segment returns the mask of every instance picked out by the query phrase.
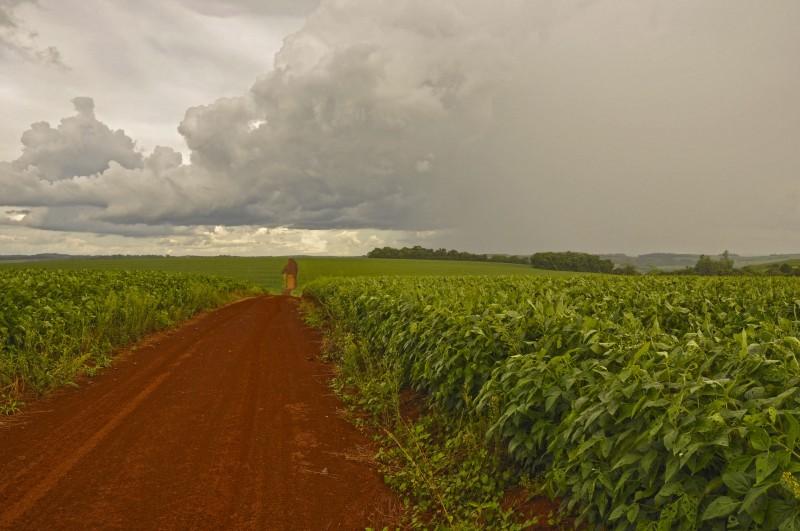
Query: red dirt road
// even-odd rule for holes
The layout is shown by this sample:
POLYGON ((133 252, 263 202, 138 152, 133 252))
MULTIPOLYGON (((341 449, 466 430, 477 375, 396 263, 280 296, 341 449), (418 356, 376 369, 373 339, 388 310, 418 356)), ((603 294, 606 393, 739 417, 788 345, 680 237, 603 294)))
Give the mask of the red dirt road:
POLYGON ((199 317, 176 330, 148 340, 81 388, 58 391, 17 416, 0 420, 0 529, 31 530, 84 529, 314 529, 358 529, 392 523, 398 503, 369 462, 369 441, 336 413, 340 405, 327 386, 331 368, 317 360, 318 338, 299 318, 296 300, 286 297, 262 297, 243 301, 199 317))

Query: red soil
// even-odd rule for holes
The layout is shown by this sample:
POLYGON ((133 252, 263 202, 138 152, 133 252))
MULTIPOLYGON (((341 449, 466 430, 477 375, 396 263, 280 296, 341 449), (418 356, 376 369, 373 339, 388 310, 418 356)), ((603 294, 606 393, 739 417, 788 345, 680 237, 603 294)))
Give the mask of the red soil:
POLYGON ((573 519, 560 517, 560 501, 552 500, 544 496, 531 496, 521 486, 507 491, 502 504, 505 509, 513 509, 518 521, 522 522, 532 520, 536 523, 526 527, 526 531, 557 531, 575 528, 573 519))
POLYGON ((370 463, 370 442, 338 414, 339 403, 327 386, 331 368, 317 360, 319 338, 299 319, 296 299, 285 297, 264 297, 246 300, 202 316, 176 330, 146 341, 80 389, 59 390, 17 416, 0 421, 0 529, 355 529, 396 524, 400 504, 370 463))

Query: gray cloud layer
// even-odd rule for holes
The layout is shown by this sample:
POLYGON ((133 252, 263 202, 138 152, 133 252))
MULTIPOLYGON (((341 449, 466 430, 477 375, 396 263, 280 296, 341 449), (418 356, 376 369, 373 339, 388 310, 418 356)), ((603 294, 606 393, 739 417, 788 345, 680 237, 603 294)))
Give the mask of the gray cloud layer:
MULTIPOLYGON (((260 78, 247 93, 189 109, 178 128, 192 154, 186 166, 177 153, 161 147, 145 158, 128 136, 97 121, 86 99, 77 101, 78 113, 56 127, 36 123, 23 137, 23 157, 0 166, 0 205, 37 209, 20 222, 29 226, 133 235, 165 234, 192 225, 256 225, 319 229, 438 230, 443 244, 473 249, 517 251, 569 247, 593 250, 716 250, 726 247, 745 252, 796 248, 800 123, 800 63, 794 60, 799 47, 800 4, 790 0, 756 4, 742 0, 585 2, 454 0, 324 0, 300 31, 287 38, 272 71, 260 78)), ((217 1, 193 2, 194 8, 224 16, 240 14, 257 5, 242 2, 225 11, 217 1)))
POLYGON ((189 8, 208 15, 224 17, 253 14, 287 16, 303 16, 312 12, 319 4, 320 0, 271 0, 267 1, 261 0, 181 0, 189 8))
POLYGON ((60 52, 55 46, 40 46, 37 33, 25 27, 15 14, 15 9, 23 4, 31 4, 36 0, 0 0, 0 56, 4 53, 13 53, 26 59, 52 65, 63 66, 60 52))

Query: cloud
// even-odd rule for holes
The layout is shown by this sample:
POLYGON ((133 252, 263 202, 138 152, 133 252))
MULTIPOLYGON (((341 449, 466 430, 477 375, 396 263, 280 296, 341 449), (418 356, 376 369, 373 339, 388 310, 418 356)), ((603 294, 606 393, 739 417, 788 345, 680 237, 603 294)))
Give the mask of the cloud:
POLYGON ((311 13, 319 4, 321 0, 196 0, 181 0, 188 8, 207 15, 213 16, 224 17, 255 14, 265 16, 302 16, 311 13))
POLYGON ((403 232, 359 230, 302 230, 253 226, 226 227, 222 226, 196 227, 175 227, 173 233, 161 235, 125 235, 66 230, 50 231, 0 221, 0 242, 4 254, 32 254, 40 252, 52 252, 86 254, 146 254, 213 255, 224 254, 248 256, 285 255, 320 255, 324 254, 345 255, 361 255, 368 249, 390 245, 410 245, 428 241, 429 234, 410 235, 403 232))
POLYGON ((30 214, 32 210, 26 209, 10 209, 5 211, 5 215, 7 219, 14 222, 18 222, 24 220, 26 216, 30 214))
POLYGON ((16 27, 16 23, 13 16, 11 11, 13 7, 14 7, 21 2, 18 0, 3 0, 0 4, 0 27, 16 27))
POLYGON ((59 50, 53 46, 43 47, 39 45, 37 33, 27 28, 16 14, 16 9, 23 4, 35 4, 35 0, 0 0, 0 56, 4 52, 11 52, 28 60, 40 63, 64 67, 59 50))
POLYGON ((157 175, 165 174, 181 166, 183 159, 182 154, 169 147, 161 146, 157 146, 150 155, 145 160, 145 167, 152 172, 157 175))
POLYGON ((44 180, 53 181, 101 173, 109 168, 109 164, 113 161, 126 168, 141 168, 143 164, 142 155, 136 151, 134 141, 121 130, 112 131, 108 126, 95 118, 93 99, 86 97, 80 97, 72 99, 77 115, 63 119, 55 130, 46 122, 35 123, 22 135, 23 155, 12 164, 19 170, 25 170, 31 167, 35 168, 44 180))
MULTIPOLYGON (((0 204, 31 210, 19 223, 37 227, 147 237, 198 227, 250 227, 348 231, 386 231, 435 234, 439 244, 472 250, 526 252, 542 248, 645 251, 660 248, 707 251, 727 247, 739 250, 743 238, 761 242, 768 233, 773 251, 790 244, 785 227, 799 228, 796 174, 800 158, 792 140, 800 136, 800 108, 794 95, 800 90, 800 68, 786 62, 798 43, 794 22, 800 17, 799 4, 789 1, 757 6, 745 1, 714 0, 704 3, 625 0, 618 2, 489 0, 324 0, 300 30, 286 38, 271 70, 256 80, 249 91, 188 108, 178 128, 189 150, 187 165, 173 149, 157 148, 146 158, 128 135, 96 120, 90 100, 77 100, 76 113, 56 128, 37 123, 23 135, 24 154, 12 163, 0 164, 0 204)), ((232 17, 249 13, 257 4, 208 2, 192 3, 195 9, 232 17)))
POLYGON ((333 2, 322 5, 300 32, 288 38, 276 61, 276 69, 259 80, 248 94, 189 109, 179 129, 192 152, 192 164, 225 178, 227 184, 247 190, 239 200, 250 219, 307 228, 330 227, 373 227, 415 230, 437 226, 437 202, 430 200, 441 186, 434 162, 439 149, 467 149, 478 140, 492 112, 492 85, 507 75, 498 40, 510 19, 498 18, 494 26, 477 31, 483 22, 474 1, 465 10, 452 1, 438 4, 415 2, 397 7, 392 3, 333 2))

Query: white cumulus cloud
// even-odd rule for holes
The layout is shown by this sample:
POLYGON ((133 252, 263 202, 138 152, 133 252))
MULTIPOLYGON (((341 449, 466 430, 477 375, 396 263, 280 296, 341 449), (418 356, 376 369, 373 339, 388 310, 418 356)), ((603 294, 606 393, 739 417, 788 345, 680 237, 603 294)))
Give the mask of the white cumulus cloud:
POLYGON ((34 168, 43 179, 53 181, 101 173, 108 169, 111 162, 115 162, 128 169, 141 168, 143 163, 142 155, 136 151, 134 141, 121 130, 114 131, 94 117, 94 101, 86 96, 72 99, 76 112, 75 116, 64 118, 56 128, 52 128, 47 122, 37 122, 22 134, 23 154, 13 164, 19 171, 34 168))

